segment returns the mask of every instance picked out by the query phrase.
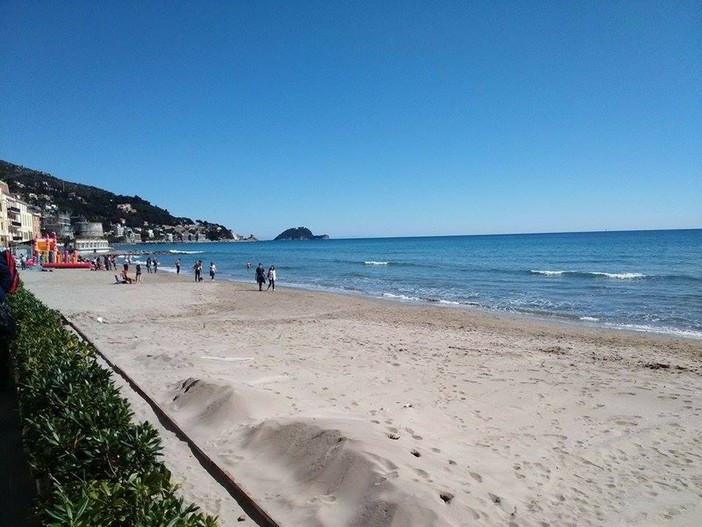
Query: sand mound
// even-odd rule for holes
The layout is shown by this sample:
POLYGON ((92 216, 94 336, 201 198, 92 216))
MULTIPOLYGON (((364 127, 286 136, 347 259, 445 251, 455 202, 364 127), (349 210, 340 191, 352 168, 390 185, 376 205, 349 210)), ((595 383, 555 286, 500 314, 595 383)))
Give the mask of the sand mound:
POLYGON ((244 435, 242 451, 252 455, 257 467, 276 467, 276 472, 266 475, 285 489, 287 514, 296 517, 292 524, 317 525, 347 525, 356 527, 431 526, 439 517, 416 494, 411 498, 404 493, 396 483, 399 476, 398 467, 388 459, 363 451, 363 442, 347 437, 341 429, 326 427, 324 422, 269 420, 254 427, 244 435))
POLYGON ((260 419, 261 413, 265 414, 274 410, 278 404, 275 397, 269 394, 254 390, 249 387, 215 382, 190 377, 178 382, 170 391, 170 409, 178 421, 200 431, 211 435, 223 428, 236 425, 240 426, 251 422, 260 419))

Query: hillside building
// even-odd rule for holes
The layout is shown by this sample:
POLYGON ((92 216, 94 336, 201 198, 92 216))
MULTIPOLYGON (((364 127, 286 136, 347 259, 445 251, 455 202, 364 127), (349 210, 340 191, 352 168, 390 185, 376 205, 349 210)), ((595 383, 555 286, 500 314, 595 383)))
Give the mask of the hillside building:
POLYGON ((4 247, 9 247, 13 244, 30 242, 35 236, 40 234, 40 224, 41 216, 38 211, 33 210, 28 204, 10 193, 6 183, 0 181, 0 245, 4 247))
POLYGON ((71 220, 69 214, 64 214, 57 212, 45 214, 42 219, 42 231, 45 233, 55 233, 59 240, 74 239, 74 232, 71 224, 71 220))

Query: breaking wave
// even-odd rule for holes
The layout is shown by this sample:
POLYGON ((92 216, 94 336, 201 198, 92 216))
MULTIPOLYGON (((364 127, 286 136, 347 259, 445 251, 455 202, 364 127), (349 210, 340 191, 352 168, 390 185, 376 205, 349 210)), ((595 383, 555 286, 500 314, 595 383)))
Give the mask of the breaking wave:
POLYGON ((618 273, 596 272, 568 271, 564 270, 530 270, 531 274, 547 276, 571 276, 589 278, 605 278, 625 280, 631 280, 647 278, 647 275, 640 273, 618 273))

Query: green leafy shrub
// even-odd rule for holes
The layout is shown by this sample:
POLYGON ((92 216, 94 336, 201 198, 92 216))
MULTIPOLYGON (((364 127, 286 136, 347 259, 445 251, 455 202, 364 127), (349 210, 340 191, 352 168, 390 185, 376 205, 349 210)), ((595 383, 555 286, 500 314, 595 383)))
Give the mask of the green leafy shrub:
POLYGON ((20 409, 24 430, 24 442, 29 454, 29 462, 36 477, 48 484, 48 491, 41 496, 37 514, 46 526, 182 527, 214 527, 217 520, 198 512, 198 507, 183 504, 170 480, 170 473, 159 459, 163 447, 157 432, 149 423, 132 423, 133 412, 114 385, 109 372, 99 365, 92 347, 64 327, 60 315, 48 309, 22 287, 8 301, 8 307, 17 323, 18 331, 11 344, 17 372, 20 409))

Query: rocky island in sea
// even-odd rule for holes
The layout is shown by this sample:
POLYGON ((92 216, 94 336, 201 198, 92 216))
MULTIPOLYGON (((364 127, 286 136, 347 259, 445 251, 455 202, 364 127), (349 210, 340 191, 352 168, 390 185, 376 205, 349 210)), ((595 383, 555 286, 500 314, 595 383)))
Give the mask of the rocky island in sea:
POLYGON ((314 235, 308 228, 304 227, 298 227, 296 228, 290 228, 282 232, 282 233, 275 237, 274 241, 286 240, 284 241, 297 240, 324 240, 329 239, 329 236, 325 234, 321 235, 314 235))

